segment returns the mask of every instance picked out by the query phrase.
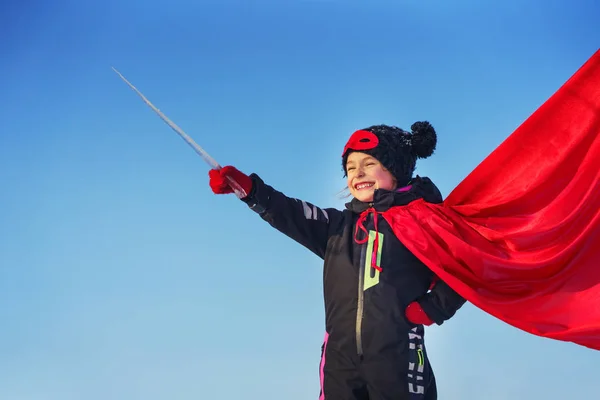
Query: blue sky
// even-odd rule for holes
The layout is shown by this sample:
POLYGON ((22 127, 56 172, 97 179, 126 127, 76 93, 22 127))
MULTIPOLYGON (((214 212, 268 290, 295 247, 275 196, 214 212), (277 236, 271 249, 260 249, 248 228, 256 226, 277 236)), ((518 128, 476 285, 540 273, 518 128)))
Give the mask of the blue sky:
MULTIPOLYGON (((323 328, 320 260, 270 227, 233 196, 214 196, 208 187, 207 166, 110 70, 113 65, 223 165, 231 164, 248 173, 256 172, 282 192, 324 206, 344 206, 337 194, 344 186, 339 155, 352 130, 381 122, 408 128, 414 120, 430 120, 440 135, 436 155, 419 163, 417 173, 431 177, 446 195, 488 154, 582 65, 598 48, 600 6, 594 0, 466 1, 322 1, 132 1, 79 2, 58 0, 53 2, 3 2, 0 9, 0 398, 4 400, 209 399, 315 399, 318 394, 318 367, 323 328)), ((593 398, 599 390, 600 352, 523 333, 467 304, 453 320, 427 330, 428 346, 442 399, 479 400, 593 398)))

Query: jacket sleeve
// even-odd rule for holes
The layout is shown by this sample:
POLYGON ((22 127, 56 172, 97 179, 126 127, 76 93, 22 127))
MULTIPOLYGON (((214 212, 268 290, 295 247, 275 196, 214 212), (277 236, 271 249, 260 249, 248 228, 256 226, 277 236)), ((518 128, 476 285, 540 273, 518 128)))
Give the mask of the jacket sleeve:
POLYGON ((444 282, 440 280, 438 280, 431 290, 419 299, 418 302, 421 306, 423 310, 436 324, 440 325, 445 321, 449 319, 462 307, 466 300, 457 293, 444 282))
POLYGON ((305 247, 320 257, 324 259, 329 237, 330 227, 340 220, 342 212, 332 208, 322 209, 312 204, 299 199, 291 198, 276 190, 263 182, 257 174, 250 174, 253 184, 250 194, 242 200, 264 220, 276 229, 305 247))

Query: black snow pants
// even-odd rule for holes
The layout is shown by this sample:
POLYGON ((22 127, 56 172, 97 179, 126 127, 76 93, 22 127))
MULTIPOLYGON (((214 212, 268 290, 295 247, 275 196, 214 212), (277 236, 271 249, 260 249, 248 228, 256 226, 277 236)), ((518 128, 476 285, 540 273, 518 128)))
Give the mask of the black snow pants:
POLYGON ((370 357, 367 353, 361 357, 352 352, 344 352, 337 349, 335 343, 330 341, 327 333, 322 348, 322 355, 320 365, 320 376, 321 388, 319 400, 437 400, 437 389, 434 375, 426 353, 423 337, 424 331, 423 326, 416 326, 407 335, 407 340, 397 348, 390 348, 388 352, 370 357))

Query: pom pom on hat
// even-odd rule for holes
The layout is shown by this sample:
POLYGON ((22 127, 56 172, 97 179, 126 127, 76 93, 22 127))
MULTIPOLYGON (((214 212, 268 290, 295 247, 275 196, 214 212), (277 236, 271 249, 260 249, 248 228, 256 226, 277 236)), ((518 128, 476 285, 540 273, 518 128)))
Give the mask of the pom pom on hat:
POLYGON ((411 146, 414 155, 419 158, 426 158, 432 155, 436 147, 437 141, 437 135, 435 130, 429 122, 425 121, 418 122, 415 122, 411 127, 412 134, 411 139, 411 146))

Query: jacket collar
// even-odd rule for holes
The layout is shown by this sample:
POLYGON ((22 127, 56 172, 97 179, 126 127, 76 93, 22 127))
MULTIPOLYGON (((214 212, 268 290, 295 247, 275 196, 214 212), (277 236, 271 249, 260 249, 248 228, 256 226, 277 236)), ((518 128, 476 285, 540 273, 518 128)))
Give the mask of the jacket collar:
POLYGON ((374 201, 369 203, 360 201, 355 198, 345 204, 346 208, 356 213, 361 213, 372 207, 379 212, 383 212, 394 206, 401 206, 406 205, 416 200, 421 199, 431 203, 440 203, 443 201, 442 196, 438 188, 429 178, 416 176, 412 181, 408 187, 393 191, 382 189, 378 189, 374 191, 374 201))

